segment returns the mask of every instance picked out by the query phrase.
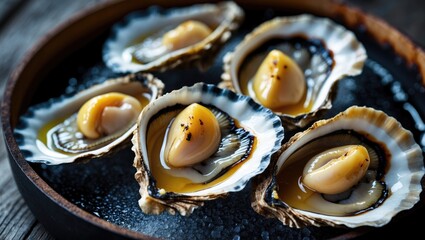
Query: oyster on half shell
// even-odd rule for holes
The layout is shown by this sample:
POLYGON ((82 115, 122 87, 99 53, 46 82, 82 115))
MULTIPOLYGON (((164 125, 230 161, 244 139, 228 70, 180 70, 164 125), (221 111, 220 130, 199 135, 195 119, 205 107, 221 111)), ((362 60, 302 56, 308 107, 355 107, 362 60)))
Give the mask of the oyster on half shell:
POLYGON ((109 80, 81 91, 72 96, 65 95, 31 107, 25 115, 21 116, 19 125, 15 130, 15 135, 21 149, 27 161, 54 165, 58 164, 71 163, 76 161, 98 157, 109 153, 118 146, 127 143, 134 129, 137 118, 142 108, 162 94, 164 84, 149 74, 137 74, 109 80))
POLYGON ((213 61, 215 56, 226 41, 230 38, 233 31, 237 29, 244 16, 243 10, 233 2, 223 2, 215 4, 200 4, 182 8, 173 8, 166 10, 160 10, 155 6, 144 12, 138 12, 128 15, 124 21, 116 24, 113 28, 112 34, 105 43, 103 51, 103 59, 107 66, 117 72, 164 71, 182 65, 195 65, 202 70, 207 68, 213 61))
POLYGON ((344 225, 348 227, 371 226, 379 227, 385 225, 399 212, 413 207, 419 200, 422 189, 421 180, 424 175, 424 166, 421 148, 414 140, 411 132, 403 128, 397 120, 380 111, 370 108, 354 106, 330 119, 317 121, 308 129, 293 136, 282 148, 281 154, 264 174, 255 181, 252 206, 256 212, 266 216, 273 216, 277 218, 283 223, 291 227, 301 227, 310 225, 319 226, 331 226, 344 225))
POLYGON ((135 154, 134 165, 137 170, 135 177, 140 186, 141 197, 139 204, 143 212, 150 214, 158 214, 166 210, 173 214, 177 212, 183 215, 190 215, 196 207, 203 206, 203 201, 215 199, 228 193, 242 190, 249 180, 254 176, 262 172, 268 166, 272 154, 280 148, 283 137, 283 130, 280 119, 269 110, 259 105, 247 96, 238 95, 231 91, 202 83, 198 83, 190 87, 184 87, 167 94, 154 101, 145 108, 139 118, 132 140, 135 154))
POLYGON ((305 127, 314 120, 324 111, 331 108, 333 98, 336 88, 336 82, 346 76, 352 76, 360 74, 367 56, 364 48, 353 33, 328 19, 305 15, 275 18, 260 25, 250 33, 236 46, 234 51, 227 54, 223 57, 224 67, 223 80, 219 86, 234 89, 236 92, 251 96, 256 101, 269 108, 281 117, 286 128, 292 129, 305 127))

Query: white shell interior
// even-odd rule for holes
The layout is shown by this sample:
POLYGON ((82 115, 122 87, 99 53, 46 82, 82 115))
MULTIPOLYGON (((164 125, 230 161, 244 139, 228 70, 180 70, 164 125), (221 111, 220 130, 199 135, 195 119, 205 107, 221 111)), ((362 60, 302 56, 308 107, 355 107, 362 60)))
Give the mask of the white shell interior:
POLYGON ((269 110, 260 106, 254 102, 248 97, 236 94, 228 90, 218 88, 213 85, 207 85, 202 83, 198 83, 190 87, 184 87, 167 94, 159 98, 147 106, 142 112, 139 119, 139 136, 142 136, 139 148, 140 148, 145 166, 149 169, 149 161, 147 153, 145 133, 147 132, 149 120, 157 113, 161 110, 178 104, 189 105, 195 102, 214 106, 225 112, 238 121, 241 127, 251 132, 257 138, 257 145, 250 158, 229 178, 213 187, 195 192, 184 194, 190 196, 199 196, 220 194, 242 190, 248 181, 254 176, 259 174, 264 171, 269 164, 271 155, 280 148, 283 137, 283 130, 280 119, 269 110), (228 95, 233 95, 231 99, 228 95))
MULTIPOLYGON (((19 143, 21 151, 26 151, 32 153, 24 158, 28 161, 33 162, 44 163, 53 165, 73 162, 77 159, 87 157, 100 155, 109 151, 115 146, 122 142, 130 136, 135 129, 135 125, 121 136, 110 143, 100 148, 77 154, 67 153, 63 153, 55 151, 38 139, 38 135, 40 131, 46 124, 58 119, 64 119, 77 112, 84 103, 95 96, 110 92, 118 92, 134 96, 141 88, 145 88, 141 82, 131 81, 133 82, 127 82, 111 80, 94 86, 73 96, 68 98, 64 97, 50 100, 48 104, 33 107, 32 114, 28 116, 22 116, 21 121, 25 124, 25 128, 19 128, 15 129, 15 134, 21 135, 23 141, 19 143)), ((151 99, 157 98, 159 89, 153 88, 150 91, 151 99)))
POLYGON ((362 73, 363 64, 367 57, 366 51, 362 44, 357 40, 354 34, 343 27, 328 19, 316 17, 308 14, 295 16, 275 18, 259 26, 250 33, 244 39, 236 48, 233 53, 229 53, 225 58, 230 59, 229 66, 225 67, 229 73, 234 87, 237 92, 241 92, 238 78, 239 68, 242 64, 244 60, 250 53, 270 39, 289 38, 297 36, 304 36, 308 39, 320 39, 324 43, 326 48, 333 53, 334 65, 330 74, 318 93, 318 97, 313 106, 312 111, 316 110, 322 106, 333 84, 345 76, 353 76, 362 73))
POLYGON ((422 190, 420 182, 424 174, 424 166, 421 148, 415 142, 411 133, 403 128, 394 118, 388 117, 385 113, 368 108, 357 107, 355 106, 350 108, 330 121, 326 120, 319 121, 314 124, 311 130, 307 130, 288 148, 281 155, 278 160, 277 165, 279 169, 288 157, 296 150, 312 140, 337 130, 354 130, 361 133, 368 133, 380 142, 385 143, 391 154, 390 168, 384 177, 389 193, 387 198, 382 205, 372 210, 353 216, 343 217, 329 216, 295 209, 299 214, 314 218, 320 218, 350 227, 356 227, 364 225, 375 226, 382 226, 388 223, 394 215, 403 210, 410 209, 415 203, 419 201, 419 196, 422 190), (356 113, 352 116, 350 113, 356 113))
POLYGON ((133 72, 146 71, 153 67, 160 65, 171 57, 177 57, 187 52, 191 49, 209 47, 211 41, 220 38, 227 40, 231 35, 223 35, 228 29, 232 23, 233 19, 243 14, 242 10, 233 2, 226 2, 221 4, 222 8, 214 4, 201 4, 183 8, 175 8, 164 11, 164 13, 153 12, 146 15, 129 15, 126 21, 127 24, 123 26, 123 22, 113 27, 113 34, 105 43, 103 54, 103 58, 107 66, 117 72, 133 72), (151 34, 170 26, 175 26, 187 20, 198 20, 210 26, 217 26, 211 34, 202 41, 192 46, 177 50, 169 54, 163 56, 154 61, 145 64, 141 64, 133 62, 123 53, 125 49, 141 36, 151 34))

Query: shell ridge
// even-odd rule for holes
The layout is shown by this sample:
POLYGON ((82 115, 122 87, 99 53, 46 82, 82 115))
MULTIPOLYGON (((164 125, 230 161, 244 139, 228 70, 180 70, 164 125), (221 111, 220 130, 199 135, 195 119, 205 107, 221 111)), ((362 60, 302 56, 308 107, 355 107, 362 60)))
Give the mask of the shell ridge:
MULTIPOLYGON (((311 225, 318 226, 327 225, 331 226, 344 225, 348 227, 369 226, 379 227, 386 224, 401 211, 412 208, 420 199, 420 195, 423 191, 421 183, 423 180, 425 171, 421 147, 414 141, 412 133, 408 130, 404 129, 396 119, 386 114, 382 111, 367 107, 353 106, 331 118, 314 122, 311 127, 304 131, 296 134, 284 144, 280 150, 273 176, 277 173, 288 157, 301 147, 310 141, 337 130, 348 130, 360 133, 367 139, 375 143, 386 142, 388 150, 392 156, 388 159, 390 168, 382 179, 387 186, 388 196, 375 209, 366 211, 360 214, 351 216, 333 216, 296 209, 296 208, 265 204, 259 197, 267 198, 265 187, 269 188, 273 185, 266 185, 258 184, 254 187, 258 204, 253 203, 255 211, 262 214, 275 216, 284 224, 294 227, 299 227, 311 225)), ((267 179, 263 182, 273 183, 267 179)))
MULTIPOLYGON (((31 154, 25 154, 27 161, 40 163, 40 162, 51 165, 66 163, 70 163, 82 159, 90 159, 102 155, 112 153, 111 149, 121 144, 127 144, 126 140, 131 134, 134 128, 130 128, 127 132, 123 134, 104 146, 84 152, 78 153, 71 153, 57 151, 56 147, 50 147, 48 141, 45 143, 39 140, 39 133, 46 125, 62 119, 65 119, 77 111, 82 104, 91 97, 117 89, 127 92, 126 87, 132 87, 127 91, 131 92, 138 91, 133 89, 136 85, 143 93, 146 89, 157 88, 161 88, 160 80, 153 77, 148 77, 151 75, 144 75, 148 79, 147 86, 143 85, 132 76, 129 76, 108 80, 93 86, 81 90, 72 94, 62 95, 56 98, 52 98, 42 103, 31 106, 19 119, 20 127, 15 129, 14 134, 19 134, 21 139, 18 145, 22 151, 31 152, 31 154)), ((163 90, 156 90, 151 93, 151 98, 156 98, 158 93, 163 90)))
MULTIPOLYGON (((139 131, 135 132, 135 136, 144 136, 151 118, 153 117, 163 109, 173 106, 177 104, 185 106, 195 102, 213 106, 228 114, 233 118, 238 119, 238 123, 241 127, 255 135, 260 142, 265 141, 273 136, 273 142, 260 147, 260 143, 257 144, 257 148, 249 159, 245 160, 250 162, 250 164, 244 164, 239 167, 236 173, 224 181, 208 188, 182 194, 178 193, 172 194, 185 208, 176 208, 176 200, 169 200, 161 202, 166 209, 174 208, 181 214, 190 214, 192 208, 186 208, 187 204, 191 205, 196 203, 197 205, 206 200, 214 199, 226 195, 230 192, 238 191, 244 188, 251 178, 265 170, 270 161, 271 155, 279 149, 281 141, 283 137, 283 127, 279 123, 280 119, 269 110, 260 107, 248 97, 239 95, 232 91, 226 89, 222 89, 212 84, 197 83, 192 86, 186 86, 166 94, 161 97, 156 101, 149 104, 139 117, 139 131), (261 130, 265 124, 271 127, 264 136, 259 137, 256 132, 252 132, 250 124, 257 124, 261 130), (264 120, 264 124, 259 123, 256 119, 251 117, 256 113, 264 117, 256 118, 264 120), (236 116, 239 112, 242 116, 236 116), (273 145, 279 143, 279 147, 273 145)), ((140 161, 149 166, 148 155, 146 145, 147 141, 145 137, 141 137, 140 142, 140 149, 135 152, 135 161, 140 161)), ((137 181, 149 181, 141 178, 148 175, 138 175, 137 181)), ((141 188, 146 188, 146 184, 139 184, 141 188)), ((140 190, 143 199, 145 190, 140 190)), ((140 170, 139 164, 133 164, 140 170)), ((153 199, 160 196, 152 196, 153 199)), ((168 196, 168 192, 164 196, 168 196)))
POLYGON ((322 85, 320 90, 317 95, 320 97, 315 100, 311 111, 293 116, 285 113, 278 113, 288 130, 306 127, 311 122, 321 116, 326 110, 331 108, 336 89, 336 82, 348 76, 354 76, 361 73, 367 56, 365 49, 352 32, 340 25, 329 19, 317 17, 309 14, 304 14, 300 15, 287 17, 276 17, 258 26, 244 37, 241 43, 236 46, 232 52, 226 54, 223 60, 223 67, 222 82, 218 85, 234 89, 240 93, 242 88, 239 85, 238 75, 240 71, 240 67, 249 54, 253 52, 267 41, 277 38, 287 39, 301 34, 309 39, 319 39, 325 46, 328 51, 333 53, 333 57, 334 65, 331 72, 327 75, 325 83, 317 83, 322 85), (341 41, 341 39, 349 39, 349 41, 341 41))
POLYGON ((187 7, 164 9, 158 8, 149 8, 141 12, 133 12, 126 17, 119 23, 117 23, 113 26, 109 37, 104 44, 102 51, 103 61, 115 72, 121 73, 132 72, 163 71, 182 65, 195 65, 201 70, 205 70, 210 66, 212 61, 206 58, 210 55, 210 59, 215 55, 224 43, 229 39, 231 32, 235 30, 243 19, 244 12, 234 2, 223 2, 216 4, 198 4, 187 7), (148 34, 154 30, 166 27, 170 25, 166 21, 174 20, 172 24, 189 19, 198 19, 205 17, 208 22, 219 22, 211 34, 201 41, 193 45, 171 52, 152 61, 143 64, 130 61, 128 56, 123 56, 123 52, 134 40, 138 38, 141 32, 148 34))

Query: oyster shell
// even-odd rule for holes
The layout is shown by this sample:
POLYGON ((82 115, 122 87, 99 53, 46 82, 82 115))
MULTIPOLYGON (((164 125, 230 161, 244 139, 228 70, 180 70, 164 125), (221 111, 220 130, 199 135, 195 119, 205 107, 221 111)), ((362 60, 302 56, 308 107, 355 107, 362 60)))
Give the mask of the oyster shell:
MULTIPOLYGON (((177 212, 183 215, 189 215, 196 208, 203 205, 203 201, 215 199, 230 192, 240 191, 252 177, 262 172, 268 166, 272 154, 280 148, 283 137, 283 130, 280 119, 269 110, 257 104, 248 97, 236 94, 228 90, 218 88, 213 85, 198 83, 190 87, 184 87, 163 96, 150 104, 142 111, 132 141, 135 154, 134 165, 137 170, 135 177, 139 184, 141 197, 139 204, 144 213, 158 214, 165 210, 173 214, 177 212), (195 126, 205 127, 207 113, 195 115, 191 109, 194 102, 207 109, 214 115, 220 127, 220 144, 213 155, 204 154, 200 163, 181 167, 173 167, 162 161, 163 152, 162 148, 167 149, 167 140, 181 138, 170 136, 176 132, 182 133, 185 145, 195 144, 204 147, 194 149, 200 152, 214 144, 213 134, 210 134, 203 140, 196 140, 195 126), (178 132, 173 130, 173 123, 177 123, 178 132), (188 122, 181 122, 178 118, 189 119, 188 122), (191 112, 185 117, 179 117, 186 112, 191 112), (204 140, 211 142, 204 145, 204 140)), ((169 150, 164 150, 166 156, 169 150)), ((184 150, 191 154, 190 150, 184 150)))
MULTIPOLYGON (((364 48, 353 33, 328 19, 315 17, 311 15, 300 15, 289 17, 279 17, 263 23, 246 36, 242 42, 237 45, 234 51, 226 54, 224 58, 224 72, 222 76, 223 81, 218 86, 232 88, 237 92, 250 96, 260 103, 259 94, 255 89, 255 85, 251 82, 256 78, 255 73, 268 52, 275 49, 280 51, 289 56, 296 64, 289 60, 270 61, 275 65, 273 69, 283 61, 285 69, 280 74, 286 74, 288 66, 298 65, 304 74, 305 82, 302 87, 306 89, 288 89, 286 94, 293 94, 295 90, 300 96, 292 96, 284 100, 289 102, 282 102, 280 107, 272 106, 271 109, 282 118, 284 125, 289 129, 301 128, 306 126, 319 116, 324 111, 331 108, 336 82, 345 76, 352 76, 360 74, 367 56, 364 48), (301 99, 296 103, 290 102, 295 98, 301 99)), ((275 86, 278 82, 282 82, 276 73, 271 71, 271 78, 279 78, 271 83, 275 86)), ((292 78, 283 84, 283 88, 290 85, 297 86, 292 78)), ((281 97, 277 91, 275 101, 277 97, 281 97)))
POLYGON ((399 212, 413 207, 419 200, 422 189, 421 180, 424 175, 424 166, 421 148, 415 143, 412 133, 402 127, 398 121, 382 112, 371 108, 353 106, 331 119, 317 121, 308 129, 293 136, 282 148, 282 153, 275 162, 275 167, 269 169, 256 181, 252 204, 253 209, 263 215, 276 217, 285 224, 291 227, 301 227, 310 225, 319 226, 331 226, 344 225, 348 227, 357 227, 366 225, 378 227, 386 224, 399 212), (349 144, 363 145, 369 153, 370 163, 366 174, 361 181, 348 190, 337 194, 321 194, 315 191, 310 195, 311 191, 305 188, 303 176, 303 168, 310 156, 335 147, 343 146, 349 144), (353 205, 363 205, 363 208, 357 208, 353 205), (370 203, 362 203, 363 200, 370 203), (291 200, 295 197, 296 201, 291 200))
MULTIPOLYGON (((201 69, 206 69, 213 61, 216 54, 225 42, 230 38, 232 31, 237 29, 244 16, 244 12, 239 6, 232 2, 222 2, 215 4, 201 4, 183 8, 175 8, 167 10, 158 10, 158 8, 152 8, 146 13, 137 13, 131 14, 121 23, 116 24, 113 28, 113 32, 111 36, 105 43, 103 51, 103 60, 113 71, 120 72, 161 71, 179 66, 184 64, 196 65, 201 69), (202 30, 197 32, 211 32, 204 38, 202 37, 188 45, 184 44, 176 49, 167 47, 165 43, 170 35, 174 36, 180 33, 186 34, 190 34, 188 28, 184 27, 188 21, 195 21, 199 24, 205 25, 210 30, 202 30)), ((193 40, 194 37, 176 37, 182 41, 193 40)))
MULTIPOLYGON (((25 155, 26 160, 33 162, 44 163, 53 165, 74 162, 78 160, 94 158, 99 157, 108 153, 119 145, 128 140, 135 128, 135 121, 140 112, 130 113, 135 115, 134 122, 123 125, 108 134, 93 138, 89 138, 82 133, 79 124, 78 113, 82 105, 97 96, 104 96, 114 92, 113 94, 130 98, 137 102, 143 107, 149 102, 157 98, 162 92, 164 86, 162 82, 149 74, 139 74, 108 80, 100 84, 95 85, 72 96, 62 96, 56 99, 51 99, 47 102, 36 105, 31 107, 26 114, 21 117, 19 126, 15 130, 15 136, 22 151, 25 155)), ((115 114, 124 113, 119 109, 109 108, 109 114, 113 114, 113 118, 117 119, 115 114)), ((124 105, 124 112, 131 108, 130 106, 124 105)))

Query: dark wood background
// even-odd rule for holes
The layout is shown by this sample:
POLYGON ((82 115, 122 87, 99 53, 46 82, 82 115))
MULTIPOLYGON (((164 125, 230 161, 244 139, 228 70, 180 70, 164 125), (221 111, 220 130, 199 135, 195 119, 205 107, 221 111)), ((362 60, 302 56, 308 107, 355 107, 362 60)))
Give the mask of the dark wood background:
MULTIPOLYGON (((0 93, 2 93, 9 76, 30 49, 54 27, 66 21, 69 17, 85 8, 107 1, 105 0, 18 0, 0 0, 0 93)), ((2 136, 2 130, 0 130, 0 239, 54 239, 45 231, 43 227, 35 218, 26 205, 18 190, 13 178, 9 164, 7 154, 2 136)), ((349 4, 359 7, 364 11, 380 17, 410 37, 421 46, 425 46, 425 0, 346 0, 349 4)), ((407 230, 422 233, 422 229, 407 230)), ((407 229, 400 229, 400 234, 407 229)))

